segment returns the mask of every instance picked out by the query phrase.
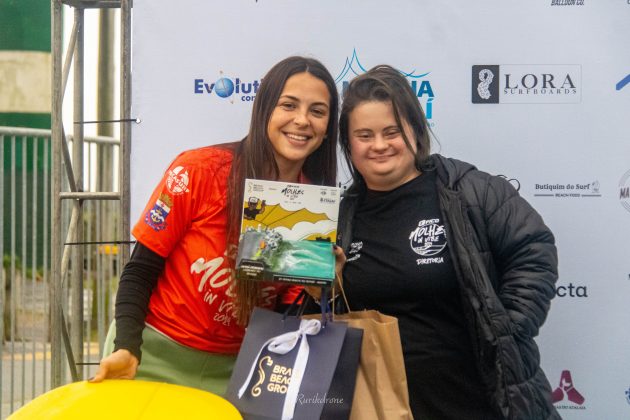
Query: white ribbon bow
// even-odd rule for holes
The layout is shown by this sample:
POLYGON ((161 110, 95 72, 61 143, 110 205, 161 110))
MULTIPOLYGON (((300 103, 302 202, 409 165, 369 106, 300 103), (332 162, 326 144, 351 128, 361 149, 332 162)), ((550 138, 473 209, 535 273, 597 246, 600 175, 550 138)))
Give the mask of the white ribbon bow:
POLYGON ((282 420, 289 420, 293 418, 296 402, 306 366, 308 361, 309 353, 309 345, 307 339, 307 335, 317 335, 321 328, 321 322, 318 320, 311 319, 307 320, 301 320, 298 330, 285 333, 267 340, 262 346, 254 360, 248 376, 238 393, 240 399, 249 385, 261 353, 267 347, 269 351, 279 354, 285 354, 294 349, 299 340, 300 344, 292 372, 283 407, 282 420))

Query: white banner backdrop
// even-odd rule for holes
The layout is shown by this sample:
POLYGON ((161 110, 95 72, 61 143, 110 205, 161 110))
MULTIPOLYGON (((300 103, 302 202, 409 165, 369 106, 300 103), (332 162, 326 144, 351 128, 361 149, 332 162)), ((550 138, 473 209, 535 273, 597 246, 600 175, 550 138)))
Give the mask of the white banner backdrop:
POLYGON ((260 0, 188 1, 176 5, 166 0, 135 0, 133 15, 133 115, 143 121, 132 130, 132 223, 139 218, 147 199, 170 161, 182 150, 243 138, 248 128, 252 101, 263 74, 277 61, 292 54, 307 55, 320 59, 337 78, 338 86, 377 64, 388 63, 406 73, 428 115, 438 140, 433 150, 477 164, 480 169, 506 176, 543 216, 556 235, 560 259, 560 280, 551 312, 539 338, 543 366, 555 390, 570 373, 576 393, 560 393, 556 405, 564 419, 630 418, 630 310, 630 190, 630 51, 630 0, 487 0, 483 2, 414 0, 390 2, 363 0, 305 2, 260 0))

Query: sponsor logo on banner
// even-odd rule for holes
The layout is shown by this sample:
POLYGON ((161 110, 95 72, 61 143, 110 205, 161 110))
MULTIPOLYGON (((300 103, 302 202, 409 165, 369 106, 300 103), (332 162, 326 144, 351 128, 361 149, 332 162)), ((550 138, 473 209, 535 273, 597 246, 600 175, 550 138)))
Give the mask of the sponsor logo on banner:
MULTIPOLYGON (((434 123, 431 121, 434 114, 434 104, 435 94, 428 76, 431 72, 426 72, 417 74, 415 69, 410 72, 398 69, 398 70, 409 82, 412 89, 415 93, 424 111, 430 126, 433 127, 434 123)), ((361 63, 358 56, 355 48, 351 57, 346 59, 344 66, 335 79, 336 84, 340 86, 342 97, 351 79, 368 71, 361 63)))
POLYGON ((574 285, 572 282, 567 285, 558 285, 556 288, 556 296, 560 298, 568 297, 571 298, 588 298, 588 293, 587 286, 583 285, 574 285))
POLYGON ((619 185, 619 199, 621 204, 626 210, 630 212, 630 170, 624 174, 620 180, 619 185))
MULTIPOLYGON (((193 94, 198 95, 208 95, 227 100, 231 103, 238 102, 253 102, 263 79, 244 79, 240 77, 229 77, 220 72, 220 76, 216 78, 193 78, 193 94)), ((435 98, 435 94, 428 76, 431 72, 418 73, 414 70, 410 72, 399 70, 402 75, 407 79, 421 104, 430 125, 435 125, 432 121, 434 110, 433 102, 435 98)), ((364 73, 368 70, 360 62, 355 49, 350 58, 346 57, 345 63, 335 80, 339 90, 342 95, 350 80, 356 76, 364 73)))
POLYGON ((254 101, 256 95, 261 82, 261 80, 246 80, 239 77, 228 77, 222 74, 218 79, 196 78, 193 80, 194 84, 194 94, 199 95, 209 95, 217 97, 221 99, 228 99, 232 104, 234 101, 249 102, 254 101))
POLYGON ((474 65, 472 69, 472 103, 499 103, 499 98, 500 70, 499 65, 488 65, 486 66, 474 65))
POLYGON ((581 102, 581 65, 563 65, 526 64, 522 65, 472 65, 472 104, 556 104, 577 103, 581 102))
POLYGON ((577 389, 574 384, 570 370, 564 370, 561 374, 558 387, 552 392, 552 401, 557 409, 586 409, 585 402, 585 398, 577 389))
POLYGON ((565 184, 553 183, 536 183, 534 187, 535 192, 534 197, 562 198, 597 198, 601 197, 600 188, 600 182, 597 180, 585 183, 569 183, 565 184))
MULTIPOLYGON (((618 91, 622 89, 627 85, 630 83, 630 74, 628 74, 628 75, 621 79, 616 85, 616 90, 618 91)), ((628 1, 630 5, 630 0, 628 0, 628 1)))
POLYGON ((583 6, 585 2, 585 0, 551 0, 551 6, 583 6))
POLYGON ((521 185, 519 180, 514 178, 509 178, 508 176, 504 175, 498 175, 498 176, 507 180, 516 190, 516 191, 520 191, 521 185))

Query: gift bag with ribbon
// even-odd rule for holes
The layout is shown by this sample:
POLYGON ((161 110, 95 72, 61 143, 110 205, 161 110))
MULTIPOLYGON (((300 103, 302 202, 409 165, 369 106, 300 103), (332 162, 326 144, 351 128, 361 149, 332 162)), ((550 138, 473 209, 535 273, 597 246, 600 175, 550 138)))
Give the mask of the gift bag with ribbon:
POLYGON ((322 319, 302 319, 277 313, 261 308, 254 308, 225 397, 240 410, 244 418, 305 419, 320 419, 327 396, 348 328, 347 323, 326 322, 322 326, 322 319))

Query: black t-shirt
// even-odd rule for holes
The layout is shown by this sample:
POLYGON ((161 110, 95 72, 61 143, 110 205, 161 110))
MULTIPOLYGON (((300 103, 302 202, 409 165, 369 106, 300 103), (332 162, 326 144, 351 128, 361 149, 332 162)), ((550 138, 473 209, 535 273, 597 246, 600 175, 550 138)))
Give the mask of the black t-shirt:
POLYGON ((434 172, 426 172, 392 191, 384 192, 368 191, 358 207, 355 217, 351 247, 347 252, 347 263, 344 270, 344 285, 352 310, 373 309, 398 318, 407 376, 412 411, 415 419, 490 419, 494 418, 480 380, 463 311, 458 283, 451 259, 445 230, 439 205, 434 172))

